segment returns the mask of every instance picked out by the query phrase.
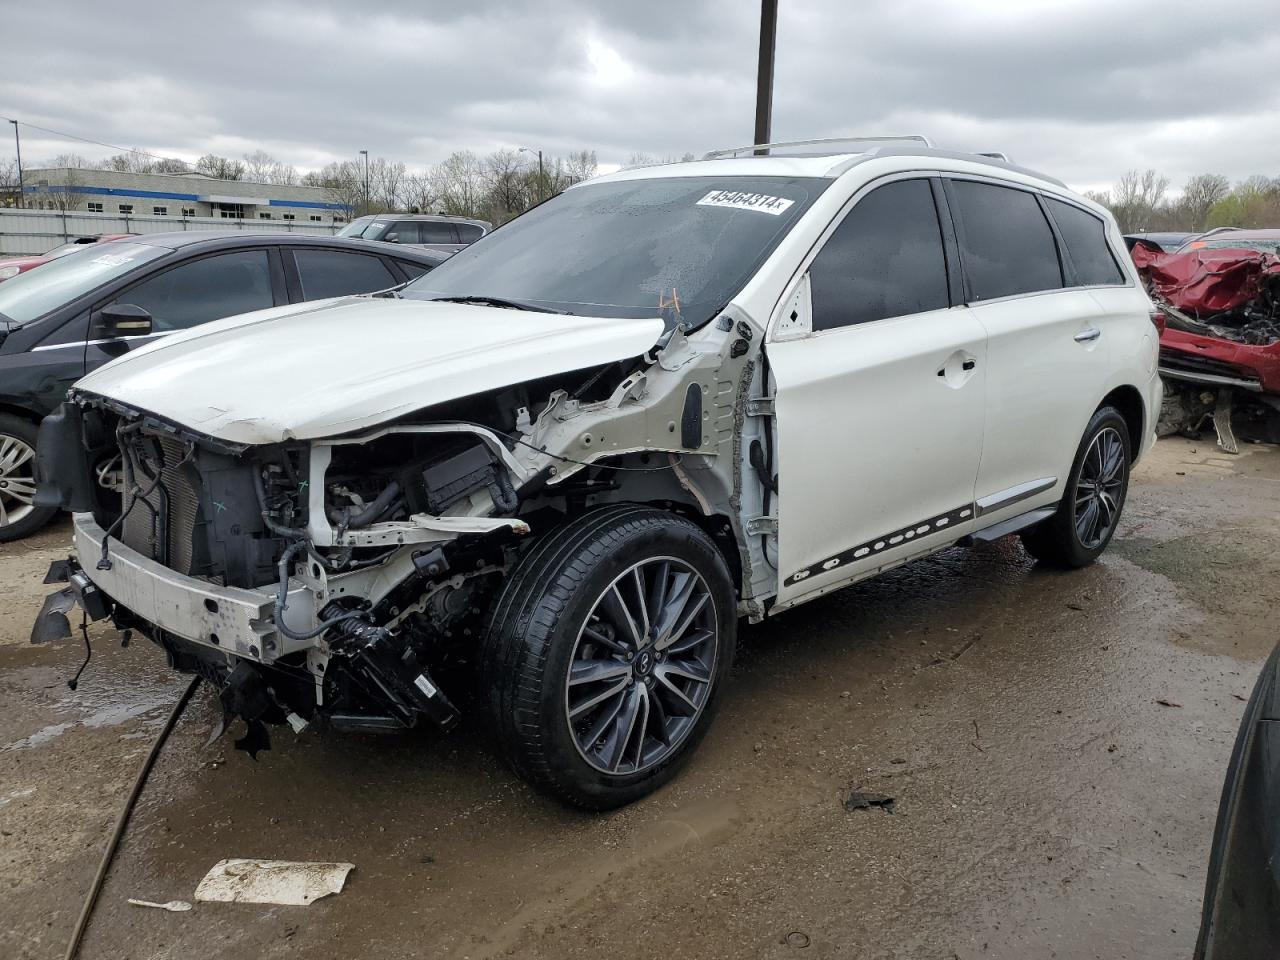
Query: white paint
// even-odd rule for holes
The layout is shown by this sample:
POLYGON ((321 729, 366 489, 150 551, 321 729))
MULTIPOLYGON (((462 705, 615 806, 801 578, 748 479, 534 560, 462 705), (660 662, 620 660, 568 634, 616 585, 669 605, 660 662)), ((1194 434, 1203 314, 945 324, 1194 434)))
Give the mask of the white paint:
POLYGON ((300 862, 250 859, 224 859, 215 864, 200 882, 195 892, 195 900, 206 902, 262 903, 285 905, 307 905, 322 897, 340 892, 350 871, 355 867, 350 863, 328 862, 300 862))
POLYGON ((661 319, 613 319, 558 315, 465 304, 353 297, 271 309, 209 323, 137 349, 85 376, 77 386, 227 441, 255 444, 314 438, 365 429, 448 400, 533 379, 638 356, 652 347, 664 328, 661 319))

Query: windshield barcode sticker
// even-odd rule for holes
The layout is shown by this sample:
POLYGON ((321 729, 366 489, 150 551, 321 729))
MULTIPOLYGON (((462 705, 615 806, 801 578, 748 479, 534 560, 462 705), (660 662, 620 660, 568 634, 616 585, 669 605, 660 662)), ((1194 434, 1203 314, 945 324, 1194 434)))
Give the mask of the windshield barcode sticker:
POLYGON ((97 264, 108 266, 117 266, 132 262, 133 256, 121 254, 107 254, 94 258, 91 262, 97 264))
POLYGON ((695 205, 724 207, 750 210, 779 216, 795 202, 790 199, 762 194, 725 190, 712 190, 695 205))

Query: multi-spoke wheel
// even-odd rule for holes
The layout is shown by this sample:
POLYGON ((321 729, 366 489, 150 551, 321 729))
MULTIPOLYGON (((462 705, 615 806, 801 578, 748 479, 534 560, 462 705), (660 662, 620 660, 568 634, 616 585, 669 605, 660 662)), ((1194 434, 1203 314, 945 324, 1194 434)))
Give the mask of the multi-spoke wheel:
POLYGON ((602 809, 626 803, 654 789, 672 775, 706 729, 733 654, 736 622, 734 596, 725 562, 717 547, 700 528, 674 514, 624 505, 589 513, 537 543, 512 571, 492 611, 484 651, 482 676, 494 724, 518 771, 536 785, 578 805, 602 809))
POLYGON ((705 581, 691 566, 672 557, 647 559, 632 566, 605 589, 580 632, 570 661, 565 693, 568 722, 580 754, 594 768, 610 774, 639 772, 660 762, 676 750, 701 713, 710 693, 716 660, 718 631, 715 607, 705 581))
POLYGON ((37 430, 34 424, 8 415, 0 415, 0 542, 19 539, 33 533, 47 522, 57 511, 34 506, 35 484, 35 447, 37 430))
POLYGON ((1127 492, 1130 458, 1129 430, 1123 418, 1113 407, 1102 407, 1093 415, 1078 451, 1062 502, 1054 515, 1021 536, 1029 552, 1039 560, 1062 566, 1077 567, 1090 563, 1105 549, 1115 531, 1127 492))

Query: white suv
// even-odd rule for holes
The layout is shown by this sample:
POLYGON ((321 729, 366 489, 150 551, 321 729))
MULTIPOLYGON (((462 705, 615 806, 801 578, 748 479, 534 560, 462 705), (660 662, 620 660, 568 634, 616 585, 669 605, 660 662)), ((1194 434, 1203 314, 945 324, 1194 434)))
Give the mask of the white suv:
POLYGON ((1123 505, 1131 464, 1151 442, 1161 389, 1156 372, 1158 323, 1109 214, 1051 179, 995 159, 896 140, 735 151, 694 162, 623 171, 579 185, 479 240, 392 298, 352 298, 280 308, 206 325, 135 351, 85 377, 40 433, 42 500, 75 510, 76 557, 56 571, 70 583, 47 603, 36 633, 62 633, 70 603, 151 637, 177 667, 217 682, 226 708, 248 722, 247 748, 263 744, 266 722, 409 726, 427 720, 449 728, 465 709, 488 715, 521 774, 562 799, 596 809, 626 803, 663 783, 705 732, 731 664, 739 619, 756 621, 949 545, 1017 532, 1039 560, 1072 567, 1090 563, 1108 544, 1123 505))

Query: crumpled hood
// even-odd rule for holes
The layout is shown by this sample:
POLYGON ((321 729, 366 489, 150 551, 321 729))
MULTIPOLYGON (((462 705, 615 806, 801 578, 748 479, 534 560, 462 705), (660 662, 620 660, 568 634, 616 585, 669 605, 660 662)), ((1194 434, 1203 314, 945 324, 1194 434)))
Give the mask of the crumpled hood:
POLYGON ((616 319, 569 316, 466 304, 354 297, 271 309, 218 321, 162 338, 121 357, 79 380, 76 389, 110 398, 228 442, 255 444, 324 437, 369 428, 434 404, 523 381, 638 356, 651 348, 664 330, 662 319, 616 319))

